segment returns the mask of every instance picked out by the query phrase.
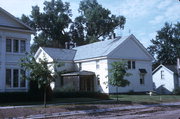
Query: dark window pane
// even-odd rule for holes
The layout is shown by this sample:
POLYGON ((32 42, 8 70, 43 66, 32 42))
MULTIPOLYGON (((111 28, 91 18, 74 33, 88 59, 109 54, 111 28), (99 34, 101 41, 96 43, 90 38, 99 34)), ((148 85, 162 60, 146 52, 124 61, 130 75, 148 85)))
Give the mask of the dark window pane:
POLYGON ((14 69, 13 72, 13 87, 18 87, 18 79, 19 75, 18 77, 19 73, 18 75, 18 69, 14 69))
POLYGON ((11 51, 12 47, 12 42, 11 41, 13 40, 9 39, 6 39, 6 52, 11 52, 12 50, 11 51))
POLYGON ((128 61, 128 69, 131 69, 131 61, 128 61))
POLYGON ((23 40, 21 40, 20 43, 20 52, 23 53, 26 51, 26 42, 23 40))
POLYGON ((132 61, 132 68, 135 69, 135 61, 132 61))
POLYGON ((144 84, 145 76, 146 75, 141 73, 140 76, 140 84, 144 84))
POLYGON ((18 40, 14 40, 13 43, 13 52, 18 52, 19 50, 19 41, 18 40))
POLYGON ((20 87, 26 87, 25 75, 25 71, 23 70, 21 70, 21 76, 20 83, 20 87))
POLYGON ((7 88, 11 87, 11 69, 6 69, 6 86, 7 88))

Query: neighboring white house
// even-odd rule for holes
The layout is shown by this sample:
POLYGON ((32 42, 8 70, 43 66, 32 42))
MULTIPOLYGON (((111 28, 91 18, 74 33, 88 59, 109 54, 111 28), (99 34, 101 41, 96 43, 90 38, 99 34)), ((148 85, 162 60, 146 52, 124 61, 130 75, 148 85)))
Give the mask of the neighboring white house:
POLYGON ((20 63, 20 59, 25 56, 25 53, 30 51, 30 44, 31 34, 35 32, 30 28, 30 27, 26 25, 9 13, 0 7, 0 92, 19 91, 27 91, 27 82, 23 80, 21 80, 21 73, 26 73, 22 70, 21 69, 19 63, 20 63))
POLYGON ((180 86, 180 82, 178 78, 178 73, 177 66, 175 65, 162 65, 162 64, 158 66, 153 72, 153 77, 154 89, 157 93, 164 94, 170 94, 174 91, 173 90, 180 86))
POLYGON ((118 37, 114 39, 107 40, 94 43, 73 48, 73 49, 48 48, 43 47, 38 49, 35 55, 36 60, 41 59, 46 56, 49 62, 56 60, 58 61, 65 62, 64 70, 70 72, 60 75, 63 77, 59 81, 55 82, 56 87, 60 87, 60 88, 69 83, 72 83, 76 90, 81 91, 95 91, 105 93, 116 93, 115 87, 107 84, 108 80, 108 75, 110 75, 109 69, 111 69, 111 63, 115 61, 127 61, 129 70, 128 70, 132 75, 126 78, 130 81, 130 85, 123 88, 119 88, 119 92, 123 93, 131 91, 138 92, 142 92, 149 91, 153 89, 152 76, 152 62, 153 58, 147 51, 140 42, 136 39, 134 35, 132 35, 125 37, 118 37))

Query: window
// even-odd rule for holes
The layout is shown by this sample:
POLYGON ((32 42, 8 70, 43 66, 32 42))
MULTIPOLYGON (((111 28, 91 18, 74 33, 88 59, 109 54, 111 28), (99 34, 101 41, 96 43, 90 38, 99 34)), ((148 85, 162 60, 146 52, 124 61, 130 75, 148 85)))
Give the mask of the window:
POLYGON ((26 74, 24 70, 14 69, 6 69, 6 88, 19 88, 26 87, 26 80, 24 78, 25 74, 26 74))
POLYGON ((13 40, 13 52, 19 52, 19 40, 13 40))
POLYGON ((132 61, 132 68, 135 69, 135 61, 132 61))
POLYGON ((6 69, 6 87, 10 88, 11 86, 11 69, 6 69))
POLYGON ((140 73, 140 84, 144 84, 145 76, 145 74, 144 73, 140 73))
POLYGON ((20 70, 21 75, 20 80, 20 87, 25 87, 26 86, 25 75, 26 75, 24 70, 20 70))
POLYGON ((96 69, 99 69, 100 68, 99 64, 99 60, 97 60, 96 63, 96 69))
POLYGON ((25 40, 21 40, 20 43, 20 52, 23 53, 26 51, 26 44, 25 40))
POLYGON ((18 87, 18 77, 19 79, 18 69, 14 69, 13 72, 13 87, 18 87))
POLYGON ((12 40, 10 39, 6 39, 6 52, 12 52, 12 40))
POLYGON ((131 69, 131 61, 128 61, 128 69, 131 69))
POLYGON ((135 61, 128 61, 128 69, 135 69, 136 67, 135 61))
POLYGON ((164 70, 161 70, 161 79, 164 79, 164 70))
POLYGON ((15 39, 11 38, 7 38, 6 41, 6 52, 22 53, 24 53, 26 52, 26 41, 24 40, 15 39))

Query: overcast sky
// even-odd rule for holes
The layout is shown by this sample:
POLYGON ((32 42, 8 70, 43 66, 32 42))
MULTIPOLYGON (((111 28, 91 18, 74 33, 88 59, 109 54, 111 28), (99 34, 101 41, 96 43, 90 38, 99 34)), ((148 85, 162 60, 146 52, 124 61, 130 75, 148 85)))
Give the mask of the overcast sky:
MULTIPOLYGON (((148 47, 150 44, 150 40, 155 37, 156 33, 156 31, 161 29, 166 21, 170 23, 177 23, 177 21, 180 21, 180 4, 179 0, 98 0, 99 3, 104 7, 108 9, 112 12, 112 14, 118 15, 122 15, 126 17, 126 21, 125 28, 121 34, 125 36, 129 34, 129 31, 136 36, 145 47, 148 47)), ((43 2, 46 0, 0 0, 0 7, 1 7, 12 14, 16 17, 21 17, 22 14, 29 15, 30 15, 32 8, 32 6, 37 5, 42 9, 43 7, 43 2)), ((79 3, 81 0, 61 0, 64 1, 70 2, 71 7, 73 15, 73 18, 77 16, 78 15, 78 11, 79 3)))

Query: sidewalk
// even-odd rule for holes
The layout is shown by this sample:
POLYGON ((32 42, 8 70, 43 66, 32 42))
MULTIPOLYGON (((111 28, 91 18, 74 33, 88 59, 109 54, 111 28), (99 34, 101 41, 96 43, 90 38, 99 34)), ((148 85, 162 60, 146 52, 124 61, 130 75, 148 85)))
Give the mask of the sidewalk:
POLYGON ((32 115, 25 117, 19 117, 16 119, 21 119, 25 118, 30 119, 37 119, 48 118, 57 117, 70 116, 74 115, 87 114, 96 113, 103 112, 118 111, 124 110, 127 109, 141 109, 150 107, 165 106, 176 106, 180 105, 180 102, 177 102, 173 103, 164 103, 160 104, 146 105, 137 105, 131 106, 115 107, 113 108, 99 109, 83 110, 79 111, 61 112, 60 113, 44 114, 32 115))

